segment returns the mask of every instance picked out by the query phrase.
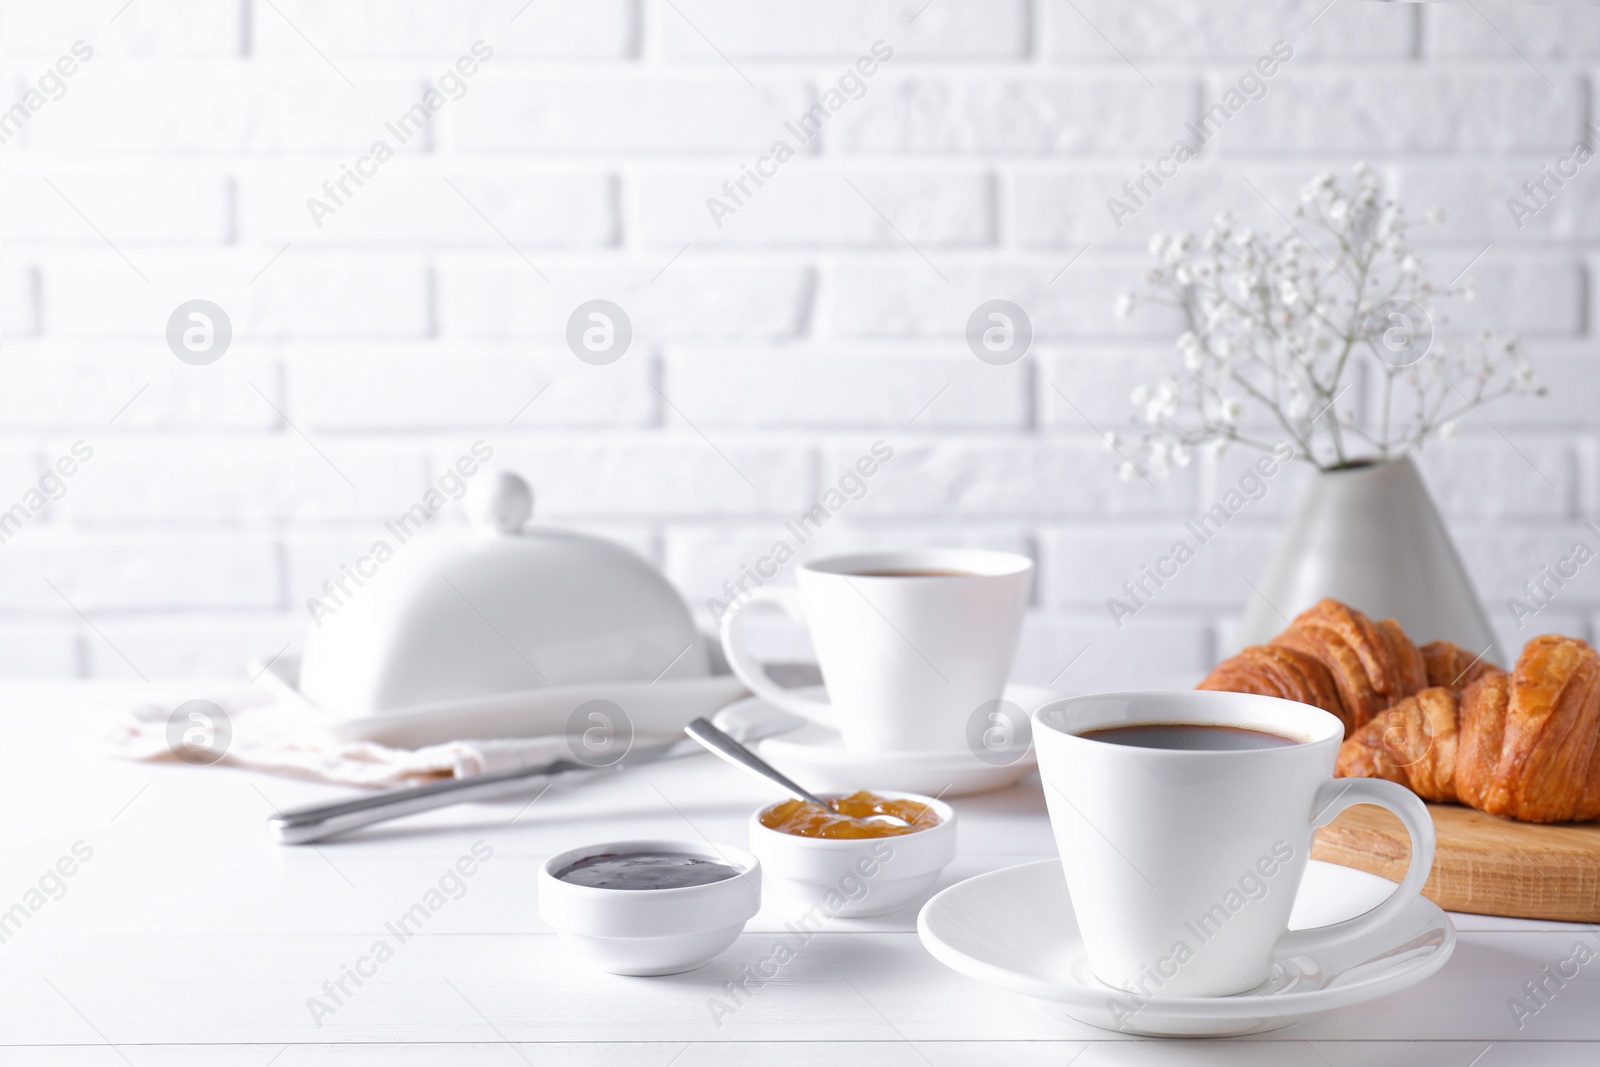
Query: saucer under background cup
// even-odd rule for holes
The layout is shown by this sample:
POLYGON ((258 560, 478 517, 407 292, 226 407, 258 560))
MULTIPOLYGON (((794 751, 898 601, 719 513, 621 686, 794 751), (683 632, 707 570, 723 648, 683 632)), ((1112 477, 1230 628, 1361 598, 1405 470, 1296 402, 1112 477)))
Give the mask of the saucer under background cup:
MULTIPOLYGON (((783 772, 817 791, 848 792, 863 788, 886 789, 947 798, 982 793, 1011 786, 1032 774, 1038 764, 1028 734, 1020 733, 1010 745, 986 750, 980 742, 971 750, 945 751, 873 752, 846 749, 838 732, 809 722, 779 736, 770 737, 754 746, 761 756, 783 772)), ((1001 698, 1014 708, 1011 714, 1026 732, 1030 714, 1040 706, 1064 696, 1060 691, 1038 686, 1009 685, 1001 698)), ((798 718, 756 696, 729 706, 718 717, 729 722, 798 718)), ((819 697, 825 691, 818 687, 797 692, 819 697)))
MULTIPOLYGON (((918 937, 936 959, 967 977, 1032 998, 1085 1024, 1129 1034, 1170 1037, 1235 1036, 1275 1030, 1332 1010, 1368 1002, 1415 985, 1439 970, 1453 953, 1457 935, 1447 915, 1427 898, 1417 897, 1387 923, 1344 944, 1303 955, 1274 957, 1268 979, 1255 991, 1219 997, 1144 997, 1103 984, 1092 975, 1059 861, 1047 859, 974 877, 938 893, 918 915, 918 937)), ((1313 860, 1309 863, 1291 912, 1290 929, 1309 928, 1361 915, 1393 892, 1396 884, 1362 871, 1313 860)))

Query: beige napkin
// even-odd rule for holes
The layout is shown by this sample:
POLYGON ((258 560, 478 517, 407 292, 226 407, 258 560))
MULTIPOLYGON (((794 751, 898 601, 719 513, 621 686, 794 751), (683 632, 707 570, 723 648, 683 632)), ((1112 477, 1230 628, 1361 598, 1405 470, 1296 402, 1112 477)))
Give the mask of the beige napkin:
MULTIPOLYGON (((383 788, 485 773, 544 762, 571 755, 566 739, 560 736, 517 739, 459 740, 412 750, 393 748, 370 742, 340 742, 331 739, 297 710, 278 704, 253 705, 237 702, 218 704, 226 718, 226 727, 213 729, 213 736, 229 734, 218 765, 230 765, 286 776, 373 788, 383 788)), ((178 760, 169 738, 170 705, 137 707, 110 737, 111 754, 124 759, 145 761, 178 760)))

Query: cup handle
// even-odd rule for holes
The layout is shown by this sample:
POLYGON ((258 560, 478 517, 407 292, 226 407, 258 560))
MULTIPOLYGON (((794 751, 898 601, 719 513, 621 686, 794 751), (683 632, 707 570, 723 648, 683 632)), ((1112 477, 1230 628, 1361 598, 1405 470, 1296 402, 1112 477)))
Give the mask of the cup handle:
POLYGON ((1404 878, 1387 899, 1363 914, 1340 922, 1302 930, 1289 931, 1278 943, 1277 955, 1300 955, 1360 936, 1388 921, 1420 894, 1432 869, 1436 837, 1434 824, 1424 803, 1411 791, 1395 783, 1380 779, 1362 778, 1340 778, 1327 781, 1316 793, 1313 806, 1313 829, 1327 824, 1347 808, 1361 804, 1374 804, 1386 808, 1399 818, 1408 832, 1412 847, 1409 868, 1404 878))
POLYGON ((768 586, 757 589, 747 598, 732 607, 721 619, 720 634, 725 657, 734 673, 752 693, 775 706, 802 716, 810 721, 834 729, 839 727, 830 703, 802 697, 774 683, 767 675, 762 664, 740 645, 737 621, 746 610, 760 604, 769 604, 780 608, 796 622, 805 624, 798 589, 768 586))

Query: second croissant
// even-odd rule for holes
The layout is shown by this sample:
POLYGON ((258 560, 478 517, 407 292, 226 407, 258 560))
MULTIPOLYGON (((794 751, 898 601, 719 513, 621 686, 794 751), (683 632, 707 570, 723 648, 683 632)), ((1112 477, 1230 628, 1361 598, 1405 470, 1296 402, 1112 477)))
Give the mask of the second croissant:
POLYGON ((1379 777, 1404 785, 1431 802, 1461 802, 1488 813, 1539 824, 1600 819, 1600 654, 1580 639, 1548 634, 1528 642, 1511 673, 1445 641, 1418 648, 1392 619, 1375 622, 1347 605, 1326 599, 1296 618, 1287 631, 1265 646, 1253 646, 1218 665, 1198 688, 1260 693, 1311 703, 1342 718, 1347 736, 1338 756, 1337 775, 1348 777, 1379 777))

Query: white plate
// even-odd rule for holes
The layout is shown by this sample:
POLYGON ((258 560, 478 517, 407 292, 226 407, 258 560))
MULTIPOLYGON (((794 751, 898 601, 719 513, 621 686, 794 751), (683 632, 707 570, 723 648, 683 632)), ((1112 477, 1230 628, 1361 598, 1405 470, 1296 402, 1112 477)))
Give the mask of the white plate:
MULTIPOLYGON (((1059 860, 1044 860, 981 875, 948 888, 929 900, 918 916, 918 931, 923 944, 934 957, 965 976, 1046 1002, 1077 1021, 1123 1033, 1179 1037, 1240 1035, 1277 1029, 1324 1012, 1366 1002, 1416 984, 1442 968, 1455 947, 1456 933, 1447 915, 1431 901, 1419 897, 1381 929, 1316 954, 1276 960, 1263 990, 1226 997, 1138 997, 1098 982, 1090 972, 1059 860)), ((1289 925, 1304 928, 1347 919, 1367 910, 1389 895, 1395 883, 1351 868, 1311 860, 1295 903, 1289 925)))
POLYGON ((604 700, 624 711, 636 736, 667 736, 678 733, 692 719, 713 714, 748 692, 733 675, 640 682, 622 682, 559 686, 491 695, 391 712, 351 717, 341 716, 310 701, 298 688, 300 658, 286 654, 268 665, 252 664, 248 668, 263 686, 340 741, 368 741, 408 748, 456 740, 533 737, 563 734, 573 727, 572 715, 586 702, 604 700))
MULTIPOLYGON (((881 789, 948 797, 980 793, 1012 785, 1034 771, 1037 762, 1031 744, 1009 762, 989 762, 970 752, 863 752, 844 749, 838 732, 811 723, 759 743, 759 753, 776 767, 814 791, 850 791, 858 789, 881 789)), ((1008 685, 1003 698, 1019 706, 1024 714, 1022 728, 1027 729, 1027 715, 1042 704, 1065 695, 1055 690, 1036 686, 1008 685)), ((793 716, 755 696, 728 708, 728 713, 751 717, 793 716)), ((802 696, 826 696, 821 686, 794 690, 802 696)))

